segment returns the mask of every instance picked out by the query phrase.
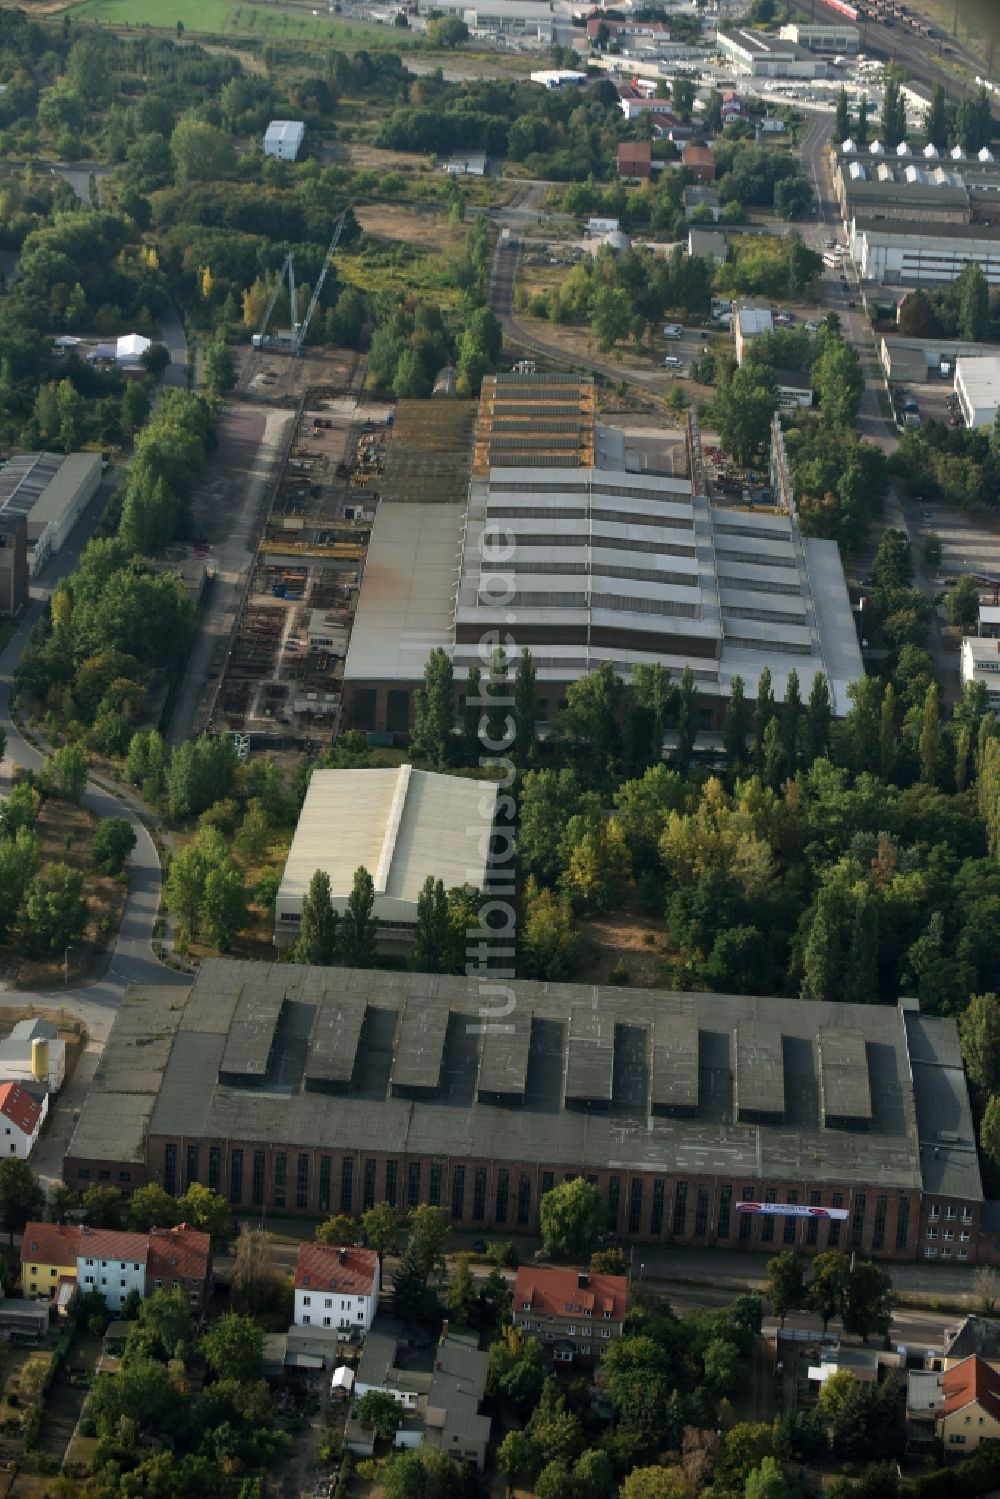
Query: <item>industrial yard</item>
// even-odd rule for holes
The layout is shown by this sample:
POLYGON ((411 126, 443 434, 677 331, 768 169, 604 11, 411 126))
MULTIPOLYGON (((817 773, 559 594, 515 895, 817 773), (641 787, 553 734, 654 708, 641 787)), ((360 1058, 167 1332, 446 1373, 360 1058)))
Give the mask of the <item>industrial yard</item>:
POLYGON ((327 743, 338 726, 341 676, 392 426, 393 407, 329 395, 304 399, 288 442, 239 608, 225 652, 211 723, 215 731, 244 733, 274 746, 307 747, 327 743))

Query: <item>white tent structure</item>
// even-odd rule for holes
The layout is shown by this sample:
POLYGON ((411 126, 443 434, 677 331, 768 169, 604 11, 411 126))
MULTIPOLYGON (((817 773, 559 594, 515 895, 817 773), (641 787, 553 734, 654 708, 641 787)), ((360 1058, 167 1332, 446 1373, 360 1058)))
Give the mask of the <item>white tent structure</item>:
POLYGON ((137 362, 143 353, 151 347, 151 340, 135 333, 118 337, 116 348, 116 362, 123 364, 129 364, 137 362))

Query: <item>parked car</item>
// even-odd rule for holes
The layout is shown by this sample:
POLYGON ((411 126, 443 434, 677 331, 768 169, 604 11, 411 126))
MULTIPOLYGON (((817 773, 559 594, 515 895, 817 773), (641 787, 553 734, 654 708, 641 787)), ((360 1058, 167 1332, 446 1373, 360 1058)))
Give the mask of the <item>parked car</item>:
POLYGON ((679 324, 669 324, 664 326, 663 332, 665 337, 669 339, 680 339, 683 334, 683 326, 679 324))
POLYGON ((665 367, 669 369, 679 369, 682 365, 682 360, 676 356, 669 355, 665 357, 664 362, 665 367))

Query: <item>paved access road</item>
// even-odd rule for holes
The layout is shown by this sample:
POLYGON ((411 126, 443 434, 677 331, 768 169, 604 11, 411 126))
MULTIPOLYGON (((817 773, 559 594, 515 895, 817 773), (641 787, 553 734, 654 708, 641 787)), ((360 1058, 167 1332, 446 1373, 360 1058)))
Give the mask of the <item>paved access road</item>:
MULTIPOLYGON (((93 983, 34 994, 23 991, 0 993, 0 1006, 33 1003, 61 1006, 85 1023, 93 1041, 103 1046, 112 1018, 129 984, 182 983, 186 979, 155 959, 150 942, 160 902, 161 874, 160 861, 153 839, 128 796, 115 794, 91 780, 83 803, 99 817, 127 816, 138 838, 129 865, 129 892, 122 923, 102 978, 93 983)), ((35 624, 42 618, 47 600, 59 580, 75 568, 80 552, 95 530, 108 497, 107 485, 103 483, 64 550, 52 559, 32 588, 31 601, 11 640, 0 654, 0 724, 6 733, 5 780, 16 765, 37 771, 44 764, 44 756, 19 730, 11 720, 10 701, 13 677, 35 624)))

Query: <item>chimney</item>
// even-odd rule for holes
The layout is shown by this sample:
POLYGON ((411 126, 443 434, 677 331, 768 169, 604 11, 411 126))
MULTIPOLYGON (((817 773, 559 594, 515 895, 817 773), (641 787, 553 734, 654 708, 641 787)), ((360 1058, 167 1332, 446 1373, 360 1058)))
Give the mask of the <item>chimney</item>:
POLYGON ((580 1272, 578 1275, 578 1289, 586 1289, 589 1285, 589 1274, 586 1272, 580 1272))
POLYGON ((338 1254, 339 1262, 342 1265, 346 1265, 347 1251, 345 1247, 340 1247, 338 1254))

